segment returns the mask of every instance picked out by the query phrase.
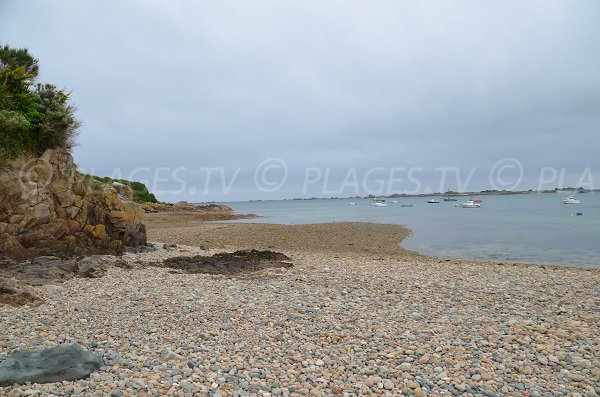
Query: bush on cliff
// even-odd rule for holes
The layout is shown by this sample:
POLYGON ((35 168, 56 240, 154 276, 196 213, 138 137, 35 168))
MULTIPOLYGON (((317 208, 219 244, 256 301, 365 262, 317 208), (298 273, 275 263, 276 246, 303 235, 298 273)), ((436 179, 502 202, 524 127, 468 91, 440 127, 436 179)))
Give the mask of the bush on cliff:
POLYGON ((37 59, 31 56, 26 49, 15 49, 6 45, 0 48, 0 162, 13 159, 22 154, 40 154, 45 150, 51 148, 63 148, 70 149, 73 145, 79 123, 74 116, 74 107, 69 104, 69 93, 58 89, 50 84, 36 83, 39 68, 37 59))
POLYGON ((134 201, 138 203, 159 203, 154 194, 150 193, 148 189, 144 184, 140 182, 130 181, 122 179, 114 179, 107 177, 100 177, 92 175, 83 175, 86 179, 98 181, 105 184, 111 184, 115 182, 130 186, 132 188, 134 201))

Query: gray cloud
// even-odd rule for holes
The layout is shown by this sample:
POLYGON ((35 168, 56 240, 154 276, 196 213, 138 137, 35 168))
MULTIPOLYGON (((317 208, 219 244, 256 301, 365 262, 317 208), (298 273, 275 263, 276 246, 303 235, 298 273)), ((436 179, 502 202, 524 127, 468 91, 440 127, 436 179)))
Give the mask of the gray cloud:
MULTIPOLYGON (((58 1, 12 0, 0 4, 0 40, 14 46, 28 47, 41 61, 41 79, 71 89, 83 124, 76 160, 82 168, 111 176, 117 167, 125 177, 141 166, 152 170, 136 174, 153 182, 157 167, 186 167, 178 175, 186 180, 186 190, 176 192, 177 180, 160 182, 160 199, 199 201, 301 196, 306 167, 331 167, 332 180, 339 185, 352 166, 363 176, 371 167, 423 167, 419 178, 434 191, 441 185, 436 167, 460 166, 465 178, 472 167, 478 167, 469 189, 490 188, 488 174, 494 163, 507 156, 521 160, 525 173, 521 188, 536 188, 541 167, 566 168, 566 184, 576 184, 585 168, 591 166, 600 188, 600 176, 597 162, 600 122, 600 3, 593 1, 416 2, 378 1, 279 2, 271 1, 234 2, 58 1), (265 194, 254 187, 253 172, 257 164, 271 156, 286 160, 290 177, 280 191, 265 194), (206 173, 201 167, 224 167, 228 178, 241 169, 229 194, 213 185, 205 192, 206 173)), ((307 194, 319 194, 317 183, 307 194)))

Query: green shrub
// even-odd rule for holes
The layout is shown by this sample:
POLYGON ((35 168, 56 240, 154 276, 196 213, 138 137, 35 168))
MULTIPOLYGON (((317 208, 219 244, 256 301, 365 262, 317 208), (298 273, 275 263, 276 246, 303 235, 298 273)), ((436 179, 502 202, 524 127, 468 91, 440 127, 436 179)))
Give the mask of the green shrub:
POLYGON ((100 182, 106 184, 111 184, 115 182, 130 186, 133 191, 133 198, 135 202, 140 203, 159 203, 154 194, 150 193, 147 187, 143 183, 121 179, 114 179, 107 177, 101 177, 93 175, 82 174, 88 182, 100 182))
POLYGON ((35 83, 38 73, 38 60, 32 57, 26 49, 15 49, 6 45, 0 48, 0 162, 12 159, 22 154, 40 154, 48 148, 62 148, 69 149, 73 146, 79 124, 74 115, 74 107, 69 104, 69 94, 50 84, 35 83))

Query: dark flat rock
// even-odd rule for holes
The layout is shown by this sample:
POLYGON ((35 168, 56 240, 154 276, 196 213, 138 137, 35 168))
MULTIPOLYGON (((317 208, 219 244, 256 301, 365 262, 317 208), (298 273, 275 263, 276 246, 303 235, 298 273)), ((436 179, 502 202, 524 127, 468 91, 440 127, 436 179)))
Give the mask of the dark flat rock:
POLYGON ((35 383, 47 383, 76 380, 88 377, 93 372, 100 368, 101 362, 96 356, 89 352, 83 350, 75 344, 71 344, 38 351, 31 351, 25 352, 17 351, 0 363, 0 386, 8 386, 16 383, 21 384, 28 382, 35 383))
POLYGON ((240 250, 232 253, 219 253, 212 256, 175 257, 164 259, 163 264, 167 267, 191 273, 223 274, 229 275, 252 272, 268 268, 285 268, 292 267, 292 263, 286 262, 290 259, 284 254, 268 250, 264 251, 252 250, 240 250))

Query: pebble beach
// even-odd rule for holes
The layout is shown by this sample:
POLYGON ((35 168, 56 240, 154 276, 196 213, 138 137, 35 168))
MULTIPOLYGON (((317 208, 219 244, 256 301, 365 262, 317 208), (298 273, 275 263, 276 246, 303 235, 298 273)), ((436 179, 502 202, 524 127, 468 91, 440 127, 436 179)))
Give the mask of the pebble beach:
POLYGON ((401 249, 398 243, 410 232, 398 226, 352 223, 314 225, 274 225, 154 221, 149 217, 148 234, 157 250, 148 253, 127 253, 123 258, 132 268, 111 267, 104 277, 93 279, 74 278, 62 284, 34 287, 45 302, 38 306, 0 306, 0 359, 15 350, 43 349, 73 341, 102 358, 105 365, 87 379, 63 383, 31 384, 0 388, 0 395, 15 396, 398 396, 596 396, 600 394, 600 270, 570 267, 446 260, 421 255, 401 249), (243 248, 270 249, 289 255, 294 267, 263 270, 234 276, 183 273, 159 265, 164 258, 180 256, 206 255, 243 248))

